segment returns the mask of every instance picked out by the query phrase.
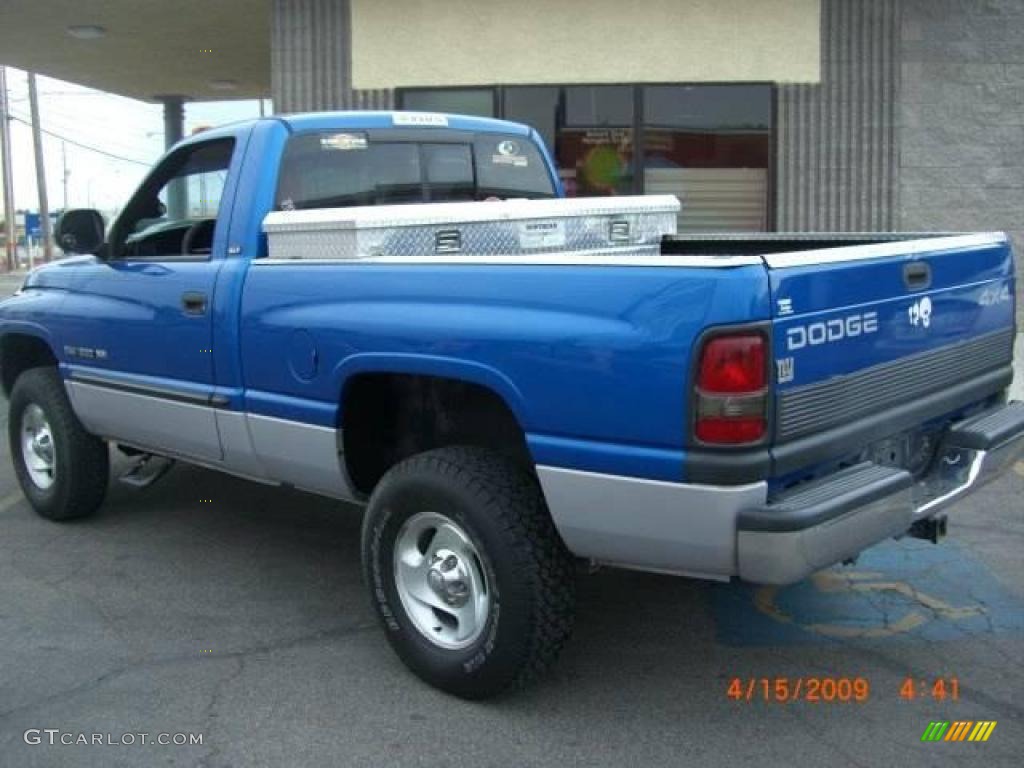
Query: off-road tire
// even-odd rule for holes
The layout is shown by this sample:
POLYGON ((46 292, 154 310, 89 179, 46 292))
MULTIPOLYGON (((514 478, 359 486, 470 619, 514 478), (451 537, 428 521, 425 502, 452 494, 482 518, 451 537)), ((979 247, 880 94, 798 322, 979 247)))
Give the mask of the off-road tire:
POLYGON ((107 445, 103 440, 87 432, 74 413, 57 369, 50 367, 28 369, 18 377, 11 392, 8 415, 8 436, 13 465, 21 489, 36 512, 43 517, 55 521, 65 521, 87 516, 96 511, 103 501, 109 481, 109 454, 107 445), (37 405, 43 412, 52 432, 55 460, 54 483, 44 490, 33 482, 26 467, 21 442, 22 415, 31 404, 37 405))
POLYGON ((572 630, 575 602, 575 572, 573 560, 555 529, 536 478, 529 471, 491 451, 470 447, 448 447, 419 454, 396 465, 383 477, 371 497, 362 526, 363 569, 373 605, 390 644, 405 664, 424 681, 459 697, 479 700, 519 687, 537 677, 553 663, 572 630), (413 624, 397 593, 394 560, 395 540, 404 522, 421 511, 442 513, 464 529, 480 554, 492 602, 482 634, 468 647, 456 650, 438 647, 413 624))

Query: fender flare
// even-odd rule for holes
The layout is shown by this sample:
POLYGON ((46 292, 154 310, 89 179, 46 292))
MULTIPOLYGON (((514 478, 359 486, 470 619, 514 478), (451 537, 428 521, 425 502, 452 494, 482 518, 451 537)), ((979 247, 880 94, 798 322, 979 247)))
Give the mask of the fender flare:
POLYGON ((368 373, 421 375, 463 381, 481 386, 492 391, 502 399, 525 433, 527 418, 525 400, 515 383, 500 371, 487 365, 459 358, 443 356, 399 353, 359 353, 346 358, 332 370, 332 381, 341 403, 348 382, 355 376, 368 373))
POLYGON ((35 322, 24 320, 17 320, 5 319, 0 322, 0 343, 10 335, 23 335, 37 338, 48 346, 58 362, 62 362, 49 330, 43 326, 35 322))

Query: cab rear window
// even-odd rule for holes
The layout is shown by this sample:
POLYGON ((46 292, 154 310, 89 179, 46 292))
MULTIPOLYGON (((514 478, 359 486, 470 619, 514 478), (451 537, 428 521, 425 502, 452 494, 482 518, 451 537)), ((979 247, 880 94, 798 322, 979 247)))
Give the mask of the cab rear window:
POLYGON ((553 184, 540 152, 532 142, 523 137, 500 134, 477 134, 466 132, 453 141, 401 141, 354 132, 337 131, 294 135, 289 139, 282 162, 275 207, 285 210, 429 202, 445 202, 519 198, 547 198, 555 196, 553 184))

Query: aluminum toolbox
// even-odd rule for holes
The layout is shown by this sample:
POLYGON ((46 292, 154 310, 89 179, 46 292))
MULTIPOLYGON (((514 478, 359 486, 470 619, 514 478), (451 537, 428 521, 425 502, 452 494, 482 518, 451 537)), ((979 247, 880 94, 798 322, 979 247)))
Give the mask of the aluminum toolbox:
POLYGON ((495 257, 572 252, 612 254, 619 251, 656 256, 663 236, 675 233, 680 202, 672 195, 421 204, 271 212, 264 220, 263 227, 268 236, 270 258, 301 260, 347 260, 394 257, 435 257, 439 255, 487 256, 495 257))

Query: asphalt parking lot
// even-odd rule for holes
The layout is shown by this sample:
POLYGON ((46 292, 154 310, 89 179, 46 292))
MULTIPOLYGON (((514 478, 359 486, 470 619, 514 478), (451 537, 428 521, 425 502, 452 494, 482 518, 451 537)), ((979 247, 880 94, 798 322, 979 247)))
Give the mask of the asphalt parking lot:
POLYGON ((385 644, 367 604, 359 570, 359 510, 295 491, 274 489, 180 465, 162 483, 141 492, 113 484, 105 507, 91 520, 59 525, 37 518, 16 488, 5 438, 0 447, 0 737, 0 766, 428 766, 817 765, 1019 765, 1024 731, 1024 463, 952 511, 949 537, 941 547, 914 540, 891 541, 867 553, 855 567, 837 568, 786 590, 759 589, 611 570, 581 576, 578 627, 556 670, 538 686, 495 702, 467 703, 436 692, 407 673, 385 644), (865 701, 765 702, 761 678, 774 690, 777 679, 858 678, 869 685, 865 701), (202 745, 27 745, 26 729, 53 729, 72 734, 202 734, 202 745), (923 731, 934 721, 997 721, 987 743, 921 742, 923 731), (919 698, 907 701, 899 695, 909 677, 919 698), (925 697, 942 680, 945 699, 925 697), (737 678, 739 701, 727 695, 737 678))

